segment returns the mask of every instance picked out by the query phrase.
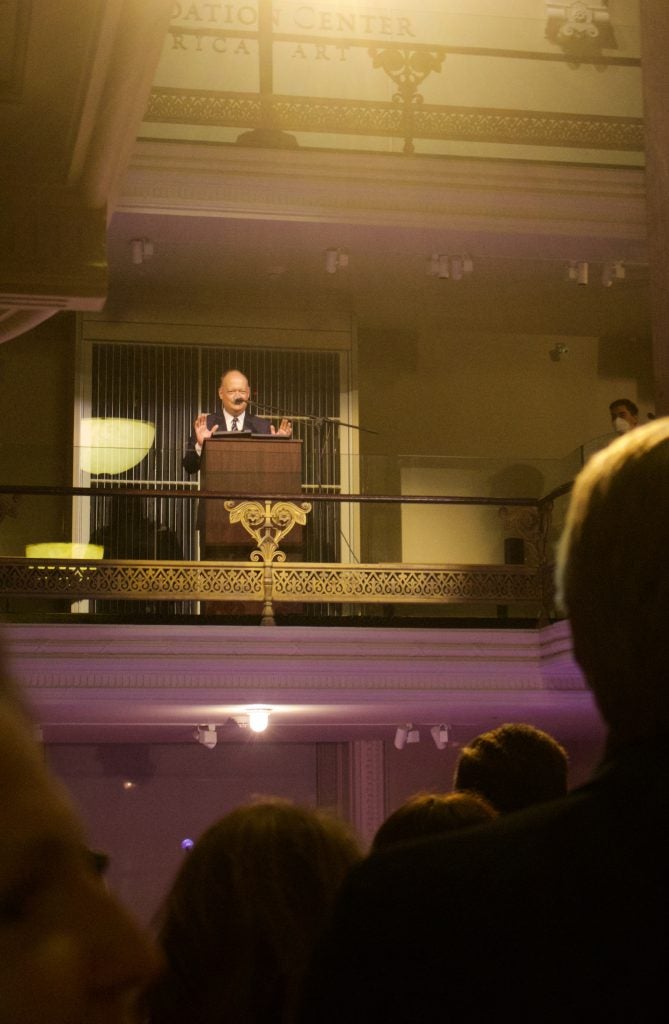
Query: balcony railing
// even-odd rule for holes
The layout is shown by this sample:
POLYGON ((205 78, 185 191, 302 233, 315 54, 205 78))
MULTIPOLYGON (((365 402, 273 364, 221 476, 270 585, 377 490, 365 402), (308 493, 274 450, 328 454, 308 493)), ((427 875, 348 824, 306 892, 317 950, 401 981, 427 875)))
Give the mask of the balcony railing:
MULTIPOLYGON (((381 606, 387 616, 402 608, 413 616, 444 611, 507 620, 516 616, 544 623, 557 614, 553 606, 552 547, 557 515, 572 484, 564 484, 542 498, 421 495, 300 494, 296 495, 234 495, 212 492, 195 494, 191 488, 90 487, 0 486, 0 601, 6 618, 16 613, 36 617, 56 608, 88 615, 115 608, 115 601, 135 609, 138 615, 160 608, 171 614, 215 614, 219 608, 232 614, 247 614, 266 625, 276 622, 277 607, 287 613, 326 607, 335 613, 361 615, 381 606), (34 558, 7 550, 11 543, 2 539, 2 523, 20 516, 29 502, 34 520, 40 520, 34 503, 60 501, 68 508, 74 499, 115 501, 117 513, 139 502, 223 501, 227 516, 243 526, 249 539, 247 560, 200 561, 171 557, 102 558, 79 552, 80 557, 63 557, 64 545, 55 553, 41 550, 34 558), (296 561, 284 549, 296 524, 308 528, 310 517, 338 504, 363 514, 374 506, 399 507, 402 514, 415 507, 468 510, 483 533, 492 525, 505 561, 460 563, 412 562, 296 561)), ((161 554, 154 542, 153 554, 161 554)))

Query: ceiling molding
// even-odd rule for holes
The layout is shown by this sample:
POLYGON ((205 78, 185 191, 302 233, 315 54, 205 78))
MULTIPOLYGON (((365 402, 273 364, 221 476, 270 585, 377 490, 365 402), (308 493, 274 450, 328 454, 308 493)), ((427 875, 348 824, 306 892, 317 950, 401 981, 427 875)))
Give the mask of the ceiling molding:
POLYGON ((638 169, 482 161, 448 158, 406 158, 401 156, 287 151, 268 152, 225 146, 213 147, 144 141, 138 143, 119 195, 117 210, 124 212, 359 225, 455 234, 482 239, 483 254, 495 255, 509 236, 577 240, 596 240, 601 248, 613 243, 638 259, 645 254, 646 224, 644 171, 638 169))

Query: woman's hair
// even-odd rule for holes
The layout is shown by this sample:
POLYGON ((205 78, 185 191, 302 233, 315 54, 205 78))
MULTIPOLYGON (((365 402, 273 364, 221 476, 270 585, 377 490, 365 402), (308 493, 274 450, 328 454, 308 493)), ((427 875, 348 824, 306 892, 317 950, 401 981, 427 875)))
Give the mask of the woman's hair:
POLYGON ((159 941, 166 958, 166 969, 147 997, 150 1024, 214 1024, 219 1021, 229 1024, 280 1024, 294 1020, 302 977, 315 942, 328 919, 337 892, 350 867, 363 856, 359 844, 347 825, 332 817, 276 798, 238 807, 211 826, 197 842, 183 864, 158 916, 159 941))
POLYGON ((472 793, 457 793, 445 794, 419 793, 410 798, 387 818, 377 831, 372 844, 372 852, 376 852, 398 843, 446 832, 486 822, 497 816, 495 809, 482 797, 472 793))

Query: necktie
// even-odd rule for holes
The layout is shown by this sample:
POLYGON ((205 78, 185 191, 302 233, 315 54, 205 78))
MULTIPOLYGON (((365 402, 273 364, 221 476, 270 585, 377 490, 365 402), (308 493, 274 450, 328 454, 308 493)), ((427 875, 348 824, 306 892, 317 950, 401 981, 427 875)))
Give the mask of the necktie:
POLYGON ((234 417, 232 421, 232 424, 231 429, 234 433, 234 431, 238 431, 238 418, 234 417))

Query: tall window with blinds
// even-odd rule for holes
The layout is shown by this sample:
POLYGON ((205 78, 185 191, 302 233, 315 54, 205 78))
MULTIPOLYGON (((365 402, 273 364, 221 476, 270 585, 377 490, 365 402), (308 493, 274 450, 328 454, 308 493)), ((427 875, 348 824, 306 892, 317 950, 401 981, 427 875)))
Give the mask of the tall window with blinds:
MULTIPOLYGON (((197 477, 188 477, 180 462, 197 413, 220 411, 219 381, 226 369, 237 368, 249 378, 251 393, 250 411, 278 423, 283 416, 291 418, 294 437, 302 440, 302 479, 305 498, 314 493, 337 495, 340 491, 340 401, 343 354, 336 352, 189 345, 93 341, 90 350, 90 422, 107 433, 106 451, 113 453, 126 444, 130 457, 115 464, 97 460, 91 467, 91 484, 107 492, 90 501, 90 541, 104 546, 105 557, 119 559, 164 560, 197 559, 199 555, 196 522, 197 477), (193 501, 169 497, 169 490, 193 488, 193 501), (112 430, 129 429, 130 442, 110 434, 112 430), (156 489, 163 494, 147 497, 138 492, 156 489), (147 452, 141 445, 152 436, 147 452)), ((339 504, 317 501, 307 524, 304 558, 309 561, 337 562, 340 557, 339 504)), ((194 610, 185 601, 158 606, 153 609, 144 606, 144 611, 188 613, 194 610)), ((140 611, 124 607, 121 602, 97 602, 99 611, 140 611)))

